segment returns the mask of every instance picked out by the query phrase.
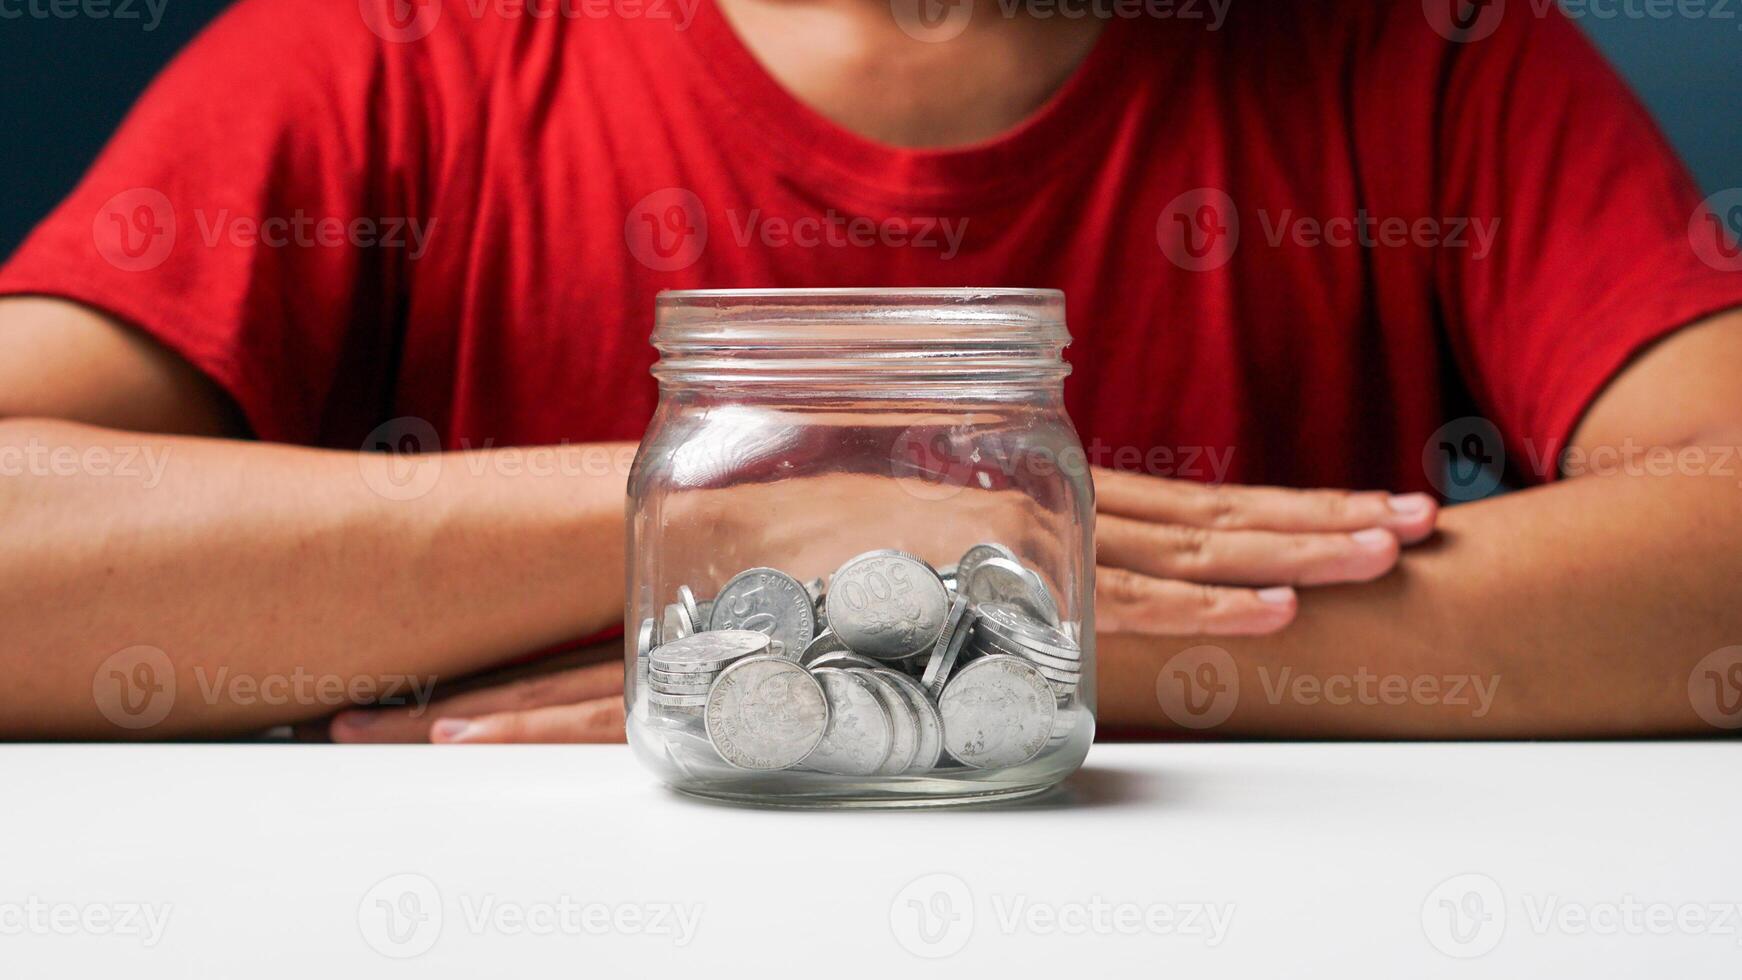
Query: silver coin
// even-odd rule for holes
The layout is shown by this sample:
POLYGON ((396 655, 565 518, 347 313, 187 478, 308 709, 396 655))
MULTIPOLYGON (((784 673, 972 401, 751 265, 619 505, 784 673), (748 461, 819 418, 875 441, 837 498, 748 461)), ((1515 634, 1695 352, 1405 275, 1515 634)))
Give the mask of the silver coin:
POLYGON ((1079 660, 1052 656, 1020 643, 1012 643, 994 636, 984 630, 984 620, 981 620, 976 634, 975 649, 983 655, 1000 654, 1019 656, 1046 670, 1070 675, 1071 680, 1080 672, 1081 665, 1079 660))
POLYGON ((665 608, 662 619, 661 640, 662 644, 687 637, 697 632, 695 621, 691 617, 681 602, 668 604, 665 608))
POLYGON ((1022 606, 1007 602, 982 602, 978 608, 981 629, 998 637, 1055 658, 1073 660, 1080 659, 1081 648, 1070 634, 1060 627, 1042 621, 1022 606))
POLYGON ((906 695, 919 725, 919 736, 914 759, 907 771, 911 773, 923 773, 934 769, 938 764, 942 755, 943 733, 942 720, 935 705, 917 681, 902 673, 884 668, 877 674, 899 687, 906 695))
POLYGON ((964 593, 978 603, 1004 602, 1015 603, 1055 627, 1059 622, 1058 606, 1044 583, 1036 573, 1017 562, 993 556, 981 562, 963 577, 960 587, 964 593))
POLYGON ((706 622, 701 615, 699 605, 693 592, 688 585, 678 587, 677 593, 679 602, 684 608, 692 625, 691 633, 701 630, 706 622))
POLYGON ((654 649, 650 656, 650 667, 672 673, 686 673, 718 671, 733 660, 764 653, 769 649, 769 638, 763 634, 748 630, 727 629, 698 633, 662 644, 654 649))
POLYGON ((1085 711, 1079 707, 1060 707, 1057 711, 1050 735, 1050 740, 1055 742, 1064 740, 1073 732, 1085 711))
POLYGON ((646 687, 650 670, 649 658, 657 631, 656 621, 650 617, 644 619, 637 632, 636 647, 635 683, 637 690, 634 694, 639 695, 640 689, 646 687))
POLYGON ((650 703, 664 707, 679 708, 703 708, 708 700, 707 695, 670 695, 650 690, 648 694, 648 698, 650 703))
POLYGON ((939 696, 952 673, 963 649, 974 632, 977 616, 969 599, 965 596, 957 595, 953 601, 946 630, 947 635, 940 634, 939 641, 927 663, 921 682, 923 687, 934 700, 939 696))
POLYGON ((1064 685, 1074 688, 1080 681, 1081 673, 1061 671, 1028 660, 1043 676, 1059 685, 1064 685))
POLYGON ((807 592, 810 596, 814 605, 820 603, 824 596, 826 589, 825 579, 819 577, 815 577, 804 583, 807 592))
POLYGON ((806 666, 811 666, 816 659, 826 654, 850 652, 847 647, 832 630, 825 629, 820 632, 802 652, 798 659, 800 663, 806 666))
POLYGON ((816 618, 812 600, 802 584, 784 573, 772 568, 760 567, 746 570, 733 577, 716 598, 708 624, 708 630, 735 629, 754 630, 782 643, 787 650, 802 651, 816 634, 816 618))
POLYGON ((1067 670, 1055 670, 1030 659, 1030 663, 1035 663, 1035 669, 1048 681, 1054 682, 1054 687, 1063 684, 1064 688, 1077 689, 1078 682, 1082 681, 1082 674, 1076 674, 1067 670))
POLYGON ((885 551, 865 554, 848 561, 832 577, 826 599, 827 613, 831 629, 855 652, 883 661, 905 659, 933 649, 950 608, 949 592, 933 570, 921 560, 905 553, 885 551))
POLYGON ((666 687, 674 685, 710 684, 720 673, 716 670, 707 670, 688 672, 676 672, 650 668, 646 678, 650 684, 666 687))
POLYGON ((849 668, 872 669, 884 666, 878 662, 846 651, 841 651, 822 654, 805 666, 813 669, 833 667, 838 668, 849 668))
POLYGON ((818 681, 793 661, 778 657, 759 656, 740 660, 724 670, 707 699, 703 720, 710 741, 724 760, 738 768, 764 770, 786 769, 804 760, 819 745, 829 724, 829 703, 818 681))
POLYGON ((1055 691, 1034 666, 1017 657, 987 656, 966 664, 951 678, 939 700, 939 710, 944 722, 945 749, 957 760, 973 768, 988 769, 1020 765, 1034 758, 1047 744, 1057 711, 1055 691))
POLYGON ((710 622, 711 614, 714 604, 714 600, 698 600, 696 605, 697 613, 696 621, 698 625, 705 626, 710 622))
POLYGON ((806 766, 820 771, 842 775, 863 776, 876 774, 887 759, 893 746, 892 720, 889 712, 869 681, 841 669, 827 668, 814 671, 812 675, 822 687, 828 702, 829 722, 822 740, 804 761, 806 766))
POLYGON ((687 683, 671 683, 656 681, 650 681, 650 690, 661 694, 683 696, 705 695, 709 693, 713 682, 687 683))
POLYGON ((903 773, 913 764, 919 741, 919 723, 903 691, 879 672, 888 672, 878 668, 852 671, 873 684, 891 717, 892 745, 889 755, 878 772, 879 775, 897 775, 903 773))
POLYGON ((958 587, 967 581, 974 569, 985 561, 992 558, 1001 558, 1017 564, 1022 564, 1013 550, 1001 544, 988 542, 976 545, 968 549, 954 565, 958 587))

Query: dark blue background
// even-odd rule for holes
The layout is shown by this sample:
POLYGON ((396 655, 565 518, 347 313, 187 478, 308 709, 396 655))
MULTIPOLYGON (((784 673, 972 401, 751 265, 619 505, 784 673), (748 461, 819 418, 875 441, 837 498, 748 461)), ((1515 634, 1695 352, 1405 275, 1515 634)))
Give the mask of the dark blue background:
MULTIPOLYGON (((158 68, 225 4, 226 0, 168 0, 157 28, 146 31, 145 7, 136 1, 141 20, 0 18, 0 64, 5 80, 0 99, 0 254, 8 254, 34 223, 68 191, 121 118, 127 107, 158 68)), ((1621 68, 1654 111, 1707 192, 1742 185, 1742 0, 1729 0, 1728 19, 1582 17, 1578 19, 1621 68)), ((0 10, 19 11, 24 0, 0 0, 0 10)), ((1600 0, 1601 9, 1624 10, 1623 0, 1600 0)), ((1635 10, 1646 11, 1643 0, 1624 0, 1635 10)), ((312 4, 352 0, 307 0, 312 4)))

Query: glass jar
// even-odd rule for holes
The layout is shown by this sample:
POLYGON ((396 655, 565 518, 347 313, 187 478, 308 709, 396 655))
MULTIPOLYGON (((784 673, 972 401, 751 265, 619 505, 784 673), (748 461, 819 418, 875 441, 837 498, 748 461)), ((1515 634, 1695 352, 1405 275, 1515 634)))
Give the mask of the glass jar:
POLYGON ((1054 289, 840 289, 664 292, 658 298, 655 334, 660 400, 629 477, 626 666, 629 740, 638 756, 672 787, 699 796, 770 805, 926 805, 1008 798, 1046 791, 1082 764, 1094 733, 1093 496, 1086 459, 1063 404, 1064 296, 1054 289))

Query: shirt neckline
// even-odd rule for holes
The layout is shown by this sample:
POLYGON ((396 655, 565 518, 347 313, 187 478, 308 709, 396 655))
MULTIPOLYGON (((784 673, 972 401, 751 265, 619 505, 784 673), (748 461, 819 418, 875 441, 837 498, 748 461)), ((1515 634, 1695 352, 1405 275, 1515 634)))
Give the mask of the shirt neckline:
POLYGON ((782 174, 801 182, 835 184, 863 196, 893 204, 968 207, 1032 190, 1040 177, 1073 160, 1099 155, 1085 150, 1086 139, 1110 116, 1123 55, 1132 35, 1123 18, 1110 18, 1092 47, 1064 84, 1042 105, 1014 127, 984 141, 944 148, 905 148, 868 138, 833 122, 792 94, 757 60, 712 0, 702 0, 690 31, 689 48, 715 83, 708 89, 719 108, 742 121, 737 133, 721 137, 769 156, 782 174))

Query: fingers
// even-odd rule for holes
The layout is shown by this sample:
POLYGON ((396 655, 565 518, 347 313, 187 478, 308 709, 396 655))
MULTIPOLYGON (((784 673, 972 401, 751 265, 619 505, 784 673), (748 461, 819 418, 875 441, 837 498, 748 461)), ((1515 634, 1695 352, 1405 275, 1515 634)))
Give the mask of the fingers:
POLYGON ((1314 490, 1203 484, 1096 468, 1094 475, 1098 512, 1154 522, 1227 530, 1264 530, 1290 532, 1351 532, 1373 527, 1387 528, 1405 544, 1417 543, 1431 534, 1437 518, 1437 502, 1423 492, 1395 495, 1377 491, 1314 490))
POLYGON ((1299 605, 1294 589, 1284 586, 1258 590, 1206 585, 1145 577, 1122 567, 1098 567, 1096 571, 1096 612, 1098 629, 1110 633, 1136 633, 1156 635, 1262 635, 1277 632, 1294 619, 1299 605))
POLYGON ((574 703, 621 695, 624 669, 620 662, 600 663, 506 683, 440 699, 431 704, 396 708, 366 708, 342 712, 333 719, 330 731, 334 742, 398 743, 427 741, 432 721, 443 718, 475 716, 554 705, 574 703))
POLYGON ((430 729, 431 742, 443 744, 529 743, 614 743, 624 741, 624 701, 618 696, 577 703, 490 714, 466 719, 446 718, 434 723, 430 729))
POLYGON ((1158 524, 1109 515, 1097 519, 1096 536, 1098 563, 1131 570, 1150 577, 1208 584, 1264 586, 1282 584, 1305 585, 1369 581, 1385 574, 1397 564, 1400 546, 1396 536, 1382 528, 1369 528, 1351 533, 1288 533, 1254 530, 1218 530, 1178 524, 1158 524))

